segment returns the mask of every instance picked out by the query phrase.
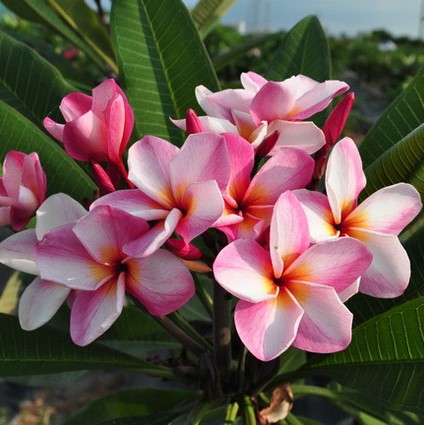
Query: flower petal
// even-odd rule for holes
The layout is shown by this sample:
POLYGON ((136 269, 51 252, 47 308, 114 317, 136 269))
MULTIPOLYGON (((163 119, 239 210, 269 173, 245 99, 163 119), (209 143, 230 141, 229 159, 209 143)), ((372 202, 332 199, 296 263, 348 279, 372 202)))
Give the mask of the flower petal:
POLYGON ((357 205, 357 199, 360 193, 366 185, 366 179, 362 167, 362 162, 357 148, 355 144, 350 138, 346 137, 337 143, 334 147, 329 157, 326 172, 326 186, 327 194, 336 224, 340 224, 342 219, 346 217, 357 205))
POLYGON ((411 222, 420 211, 422 207, 422 203, 418 192, 412 185, 404 183, 400 183, 388 187, 384 187, 371 195, 356 208, 344 221, 344 227, 355 227, 367 229, 376 232, 397 235, 402 231, 405 226, 411 222))
POLYGON ((219 252, 213 265, 214 276, 218 283, 229 292, 235 296, 249 302, 258 302, 270 299, 275 298, 278 293, 278 288, 273 281, 273 272, 271 263, 269 253, 256 242, 252 240, 239 239, 228 245, 219 252))
POLYGON ((74 343, 80 346, 85 346, 91 343, 109 329, 121 313, 124 304, 125 290, 124 273, 121 274, 118 280, 112 279, 94 291, 77 291, 72 305, 71 314, 71 337, 74 343))
POLYGON ((128 267, 127 288, 128 292, 137 298, 146 308, 150 314, 157 315, 166 315, 178 309, 188 302, 195 292, 193 279, 188 269, 180 259, 170 252, 160 249, 148 257, 141 259, 130 259, 127 263, 128 267))
POLYGON ((368 295, 381 298, 392 298, 402 295, 408 284, 410 279, 410 260, 405 250, 396 236, 377 233, 363 229, 350 229, 350 236, 360 240, 366 245, 373 255, 373 260, 369 268, 363 274, 360 283, 359 291, 368 295))
POLYGON ((138 189, 129 189, 127 190, 120 190, 103 196, 92 203, 89 210, 91 210, 99 206, 106 205, 113 207, 115 209, 120 209, 138 217, 148 220, 156 220, 163 219, 168 216, 170 210, 152 199, 138 189))
POLYGON ((269 81, 265 84, 264 84, 251 101, 250 111, 254 120, 257 125, 264 121, 271 122, 278 119, 285 119, 289 117, 295 103, 294 91, 284 82, 279 82, 269 81))
POLYGON ((28 331, 36 329, 48 322, 54 315, 66 300, 71 290, 65 286, 39 278, 35 278, 26 288, 22 294, 19 302, 18 313, 20 325, 23 329, 28 331))
POLYGON ((58 193, 51 196, 44 201, 37 211, 36 215, 37 219, 36 226, 37 239, 41 240, 45 234, 56 227, 68 224, 74 223, 88 213, 83 206, 69 196, 63 193, 58 193))
POLYGON ((286 288, 281 288, 280 294, 276 298, 256 303, 252 303, 242 300, 237 303, 235 311, 235 325, 239 336, 244 344, 254 356, 263 361, 268 361, 277 357, 291 346, 297 333, 299 323, 303 315, 303 310, 286 288))
POLYGON ((61 102, 59 108, 65 119, 66 122, 71 121, 86 113, 91 109, 92 101, 92 97, 88 95, 78 92, 72 92, 65 96, 61 102))
POLYGON ((343 350, 348 346, 351 340, 351 329, 353 316, 349 310, 345 307, 333 288, 312 283, 298 282, 287 285, 288 289, 294 296, 305 312, 298 327, 298 332, 293 344, 297 348, 311 352, 324 353, 330 353, 343 350))
POLYGON ((125 253, 131 257, 142 258, 150 255, 163 245, 171 236, 183 215, 179 209, 173 208, 165 219, 160 221, 150 228, 146 233, 124 245, 123 250, 125 253))
POLYGON ((274 147, 270 152, 270 155, 274 155, 282 148, 286 147, 299 149, 309 154, 312 154, 319 150, 325 143, 325 136, 321 129, 316 126, 313 122, 296 122, 280 120, 273 120, 268 127, 268 134, 272 134, 273 132, 278 131, 279 135, 278 139, 274 147))
POLYGON ((72 289, 93 290, 97 288, 110 278, 114 273, 113 267, 108 266, 97 263, 89 254, 78 239, 72 229, 73 225, 71 224, 54 229, 46 234, 41 242, 37 244, 34 257, 42 278, 48 280, 65 285, 72 289))
POLYGON ((242 86, 247 90, 254 93, 258 92, 258 91, 263 85, 267 83, 266 79, 260 75, 252 71, 249 71, 245 73, 241 73, 240 79, 241 81, 242 86))
POLYGON ((270 229, 270 254, 273 265, 274 275, 276 278, 280 278, 284 267, 286 268, 302 253, 307 249, 310 243, 310 239, 307 219, 299 202, 291 192, 287 191, 279 197, 274 207, 270 229))
POLYGON ((308 154, 298 149, 285 148, 268 160, 261 168, 252 180, 243 200, 244 206, 262 205, 260 206, 274 205, 280 195, 288 190, 297 189, 304 187, 310 182, 314 168, 314 161, 308 154))
POLYGON ((166 141, 160 138, 152 136, 145 136, 139 141, 132 145, 128 155, 129 179, 146 195, 157 202, 165 208, 170 209, 174 203, 171 187, 169 171, 169 165, 172 159, 175 158, 179 151, 177 147, 166 141))
POLYGON ((312 246, 298 257, 284 272, 284 276, 285 280, 308 282, 332 287, 339 293, 345 290, 357 280, 367 269, 372 261, 372 255, 364 244, 352 238, 344 237, 323 242, 312 246))
POLYGON ((307 217, 311 241, 315 243, 337 237, 339 233, 334 226, 334 222, 328 199, 325 195, 319 192, 307 190, 307 189, 293 190, 293 193, 300 202, 307 217))
POLYGON ((228 182, 230 169, 228 152, 224 137, 211 133, 196 133, 188 136, 178 155, 173 159, 169 165, 174 198, 178 202, 182 199, 185 190, 191 183, 204 182, 211 180, 216 180, 221 191, 224 191, 228 182))
POLYGON ((13 269, 34 275, 38 275, 39 273, 38 269, 34 260, 34 256, 35 248, 38 242, 35 231, 34 229, 26 229, 12 235, 3 240, 0 244, 0 262, 13 269))
POLYGON ((199 183, 194 183, 189 185, 184 193, 182 200, 182 207, 185 212, 185 216, 177 223, 176 232, 179 235, 188 243, 212 226, 223 213, 224 203, 221 193, 216 181, 206 181, 199 183))

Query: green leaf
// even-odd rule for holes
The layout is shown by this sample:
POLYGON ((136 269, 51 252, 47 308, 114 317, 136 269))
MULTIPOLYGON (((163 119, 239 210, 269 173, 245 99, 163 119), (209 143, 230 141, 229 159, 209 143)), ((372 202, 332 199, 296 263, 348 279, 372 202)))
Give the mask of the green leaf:
POLYGON ((172 420, 176 417, 176 413, 163 412, 165 413, 158 413, 150 415, 139 416, 123 418, 104 422, 97 425, 159 425, 169 425, 171 420, 172 420))
POLYGON ((106 30, 105 26, 101 22, 97 14, 88 6, 84 0, 47 0, 52 7, 64 20, 84 41, 87 45, 96 52, 97 56, 107 63, 113 72, 119 72, 114 59, 114 54, 110 37, 106 30))
POLYGON ((192 392, 173 389, 157 389, 150 388, 146 389, 126 389, 112 393, 93 402, 85 406, 71 418, 62 425, 94 425, 121 418, 132 416, 144 416, 154 414, 158 414, 170 411, 169 415, 175 416, 178 411, 178 404, 194 396, 192 392))
POLYGON ((399 410, 405 410, 420 414, 423 410, 423 296, 398 306, 366 322, 354 329, 352 341, 350 345, 346 350, 320 358, 306 366, 306 370, 315 374, 322 374, 334 379, 346 387, 360 391, 373 400, 377 400, 392 409, 399 410))
POLYGON ((217 22, 235 2, 235 0, 199 0, 198 2, 191 12, 191 16, 197 27, 203 39, 212 29, 217 22))
POLYGON ((63 78, 59 72, 44 59, 26 45, 15 40, 4 33, 0 32, 0 72, 0 99, 14 108, 40 127, 44 118, 57 108, 63 97, 73 89, 63 78))
POLYGON ((422 70, 410 83, 406 89, 391 103, 368 133, 359 148, 360 153, 362 157, 364 169, 366 168, 394 145, 418 127, 423 123, 424 107, 423 108, 424 101, 423 97, 424 89, 424 76, 422 70))
POLYGON ((48 194, 52 194, 62 192, 66 193, 78 201, 82 201, 93 197, 93 193, 97 188, 91 179, 74 160, 67 155, 65 151, 27 119, 5 103, 0 102, 0 162, 3 162, 5 155, 11 150, 16 150, 28 153, 36 151, 40 157, 41 164, 47 175, 47 184, 48 194))
POLYGON ((326 37, 319 21, 316 16, 308 16, 302 20, 287 33, 275 55, 265 76, 269 80, 274 80, 279 81, 298 74, 302 74, 321 82, 330 79, 331 67, 329 48, 326 37))
POLYGON ((69 334, 46 326, 34 331, 28 332, 21 329, 16 317, 0 314, 0 376, 14 376, 31 375, 104 368, 115 369, 132 369, 156 376, 170 376, 169 370, 106 347, 94 342, 86 347, 80 347, 72 343, 69 334))
POLYGON ((357 325, 373 317, 407 301, 417 298, 423 295, 424 291, 424 273, 423 269, 424 249, 423 237, 424 233, 422 227, 403 245, 411 261, 411 276, 409 284, 405 292, 401 297, 386 299, 372 297, 364 294, 359 293, 352 297, 347 303, 348 309, 354 313, 354 323, 357 325))
POLYGON ((105 344, 118 350, 133 354, 143 358, 154 355, 169 356, 171 350, 181 349, 181 345, 164 330, 152 316, 138 308, 130 307, 125 307, 120 316, 114 324, 99 340, 105 344))
POLYGON ((182 144, 181 131, 171 123, 169 118, 184 118, 187 109, 192 108, 199 111, 194 94, 195 86, 203 84, 213 91, 218 90, 218 83, 212 66, 187 9, 180 0, 117 0, 113 2, 111 21, 112 34, 118 59, 120 73, 126 93, 134 109, 136 118, 136 128, 139 136, 150 134, 166 139, 178 145, 182 144))
POLYGON ((87 56, 103 70, 104 68, 103 58, 99 57, 98 52, 85 42, 80 36, 78 32, 74 31, 51 6, 47 0, 22 0, 18 1, 14 0, 1 0, 8 8, 19 16, 32 21, 46 25, 54 30, 77 48, 87 53, 87 56))
POLYGON ((420 193, 423 201, 424 171, 423 159, 424 153, 424 125, 421 124, 399 141, 393 145, 376 160, 365 169, 365 173, 367 180, 367 185, 361 195, 361 199, 364 199, 379 189, 396 183, 403 182, 412 184, 420 193))

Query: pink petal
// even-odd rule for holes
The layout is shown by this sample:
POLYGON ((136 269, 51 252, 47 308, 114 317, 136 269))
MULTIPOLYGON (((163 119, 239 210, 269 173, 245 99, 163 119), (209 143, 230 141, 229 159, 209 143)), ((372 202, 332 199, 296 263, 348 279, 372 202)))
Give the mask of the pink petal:
POLYGON ((271 263, 269 253, 256 242, 252 240, 239 239, 228 245, 219 252, 213 265, 214 275, 217 281, 222 287, 235 296, 249 302, 259 302, 277 297, 279 288, 275 284, 273 280, 273 272, 271 263))
POLYGON ((189 135, 178 154, 171 162, 169 166, 174 198, 179 202, 182 198, 185 190, 191 183, 200 182, 205 182, 209 180, 216 180, 220 191, 224 191, 227 185, 229 177, 229 157, 225 141, 223 137, 212 133, 198 133, 189 135))
POLYGON ((270 81, 263 85, 253 99, 250 107, 250 111, 255 123, 258 125, 262 121, 272 122, 273 120, 282 119, 286 119, 290 114, 295 104, 294 92, 286 84, 270 81))
POLYGON ((13 269, 34 275, 40 274, 34 260, 34 256, 35 248, 38 242, 34 229, 26 229, 12 235, 0 242, 0 262, 13 269))
POLYGON ((346 137, 337 143, 330 154, 326 171, 326 188, 329 201, 334 217, 336 224, 340 224, 342 219, 348 215, 357 205, 357 199, 360 193, 366 185, 366 179, 362 167, 362 162, 357 148, 355 144, 350 138, 346 137))
POLYGON ((157 202, 165 208, 170 209, 174 203, 173 195, 171 189, 169 170, 169 166, 172 159, 175 158, 179 151, 177 147, 166 141, 157 137, 151 136, 146 136, 134 144, 129 150, 128 158, 129 172, 129 179, 146 195, 157 202))
POLYGON ((3 171, 2 184, 8 197, 12 198, 13 202, 17 201, 19 197, 19 193, 20 187, 22 181, 22 177, 25 155, 24 153, 17 151, 9 151, 5 157, 3 163, 3 171))
POLYGON ((314 161, 308 154, 298 149, 286 148, 268 160, 254 177, 245 195, 243 202, 244 206, 261 205, 259 206, 274 205, 279 196, 287 190, 298 189, 306 186, 311 180, 314 168, 314 161))
POLYGON ((276 298, 256 303, 252 303, 242 300, 237 303, 235 311, 235 323, 238 334, 244 344, 254 356, 263 361, 268 361, 277 357, 291 346, 296 336, 299 324, 303 314, 303 310, 286 288, 281 288, 280 294, 276 298))
POLYGON ((247 141, 252 142, 251 136, 257 127, 256 123, 253 120, 250 114, 242 111, 232 110, 232 116, 234 121, 236 125, 237 133, 247 141))
POLYGON ((350 230, 350 236, 354 237, 362 241, 373 254, 373 260, 369 268, 363 274, 360 283, 359 291, 368 295, 381 298, 392 298, 402 295, 408 284, 410 279, 410 260, 405 250, 396 236, 377 233, 363 229, 350 230))
MULTIPOLYGON (((225 119, 212 117, 208 116, 199 116, 198 118, 205 132, 210 132, 218 134, 229 133, 238 134, 236 126, 225 119)), ((186 119, 179 120, 175 120, 171 119, 171 120, 176 126, 185 131, 187 130, 186 119)))
POLYGON ((65 285, 72 289, 92 290, 96 289, 112 276, 114 275, 115 271, 113 267, 97 263, 89 254, 80 242, 72 230, 73 225, 69 224, 52 230, 46 234, 41 242, 37 245, 34 257, 42 278, 48 280, 65 285))
POLYGON ((224 202, 216 181, 208 181, 204 182, 190 184, 185 191, 181 203, 185 215, 179 222, 176 228, 176 233, 179 235, 188 243, 195 238, 211 227, 222 214, 224 206, 224 202))
POLYGON ((19 303, 18 312, 19 320, 21 328, 28 331, 36 329, 48 322, 60 308, 67 298, 71 290, 65 286, 38 278, 36 278, 27 286, 20 299, 19 303))
POLYGON ((252 71, 250 71, 246 73, 241 73, 241 77, 240 77, 242 85, 245 89, 251 92, 256 93, 261 87, 267 83, 266 79, 260 75, 252 71))
POLYGON ((121 89, 113 79, 106 79, 92 90, 93 97, 91 98, 93 99, 91 108, 95 113, 100 114, 109 108, 111 99, 117 96, 126 97, 121 89))
POLYGON ((66 122, 71 121, 86 113, 91 109, 92 101, 92 97, 82 93, 76 92, 72 92, 65 96, 62 101, 59 107, 64 117, 66 122))
POLYGON ((323 110, 330 104, 333 98, 343 93, 349 89, 349 87, 345 82, 334 80, 330 80, 322 83, 318 83, 315 87, 308 91, 301 97, 297 99, 295 109, 300 112, 293 115, 291 119, 303 120, 313 115, 314 114, 323 110))
POLYGON ((122 247, 124 252, 131 257, 142 258, 150 255, 163 245, 173 233, 178 223, 181 219, 183 215, 179 209, 173 208, 165 219, 160 221, 153 226, 144 234, 139 237, 134 239, 122 247))
POLYGON ((300 202, 307 217, 311 241, 315 243, 322 241, 331 239, 339 236, 339 233, 334 226, 334 221, 328 198, 322 193, 305 189, 293 190, 293 193, 300 202))
POLYGON ((340 300, 344 303, 350 298, 354 295, 359 292, 360 282, 361 278, 360 276, 354 283, 349 286, 344 290, 338 293, 340 300))
POLYGON ((127 290, 141 302, 147 309, 150 314, 157 315, 166 315, 178 309, 188 302, 195 292, 194 282, 188 269, 180 259, 170 252, 160 249, 148 257, 141 259, 132 259, 127 262, 129 272, 127 279, 127 290))
POLYGON ((95 160, 100 162, 109 160, 108 153, 108 130, 105 123, 96 115, 92 111, 88 111, 87 113, 66 124, 63 133, 63 141, 66 152, 73 158, 77 160, 84 161, 95 160))
POLYGON ((53 137, 59 141, 63 143, 63 134, 65 126, 66 125, 57 123, 48 117, 46 117, 43 121, 43 125, 47 132, 53 137))
POLYGON ((279 197, 274 207, 270 228, 270 254, 273 265, 274 274, 275 278, 280 278, 284 267, 287 268, 294 260, 297 257, 307 249, 310 243, 307 219, 299 202, 291 192, 287 191, 279 197))
POLYGON ((51 196, 44 201, 37 211, 36 215, 37 219, 36 226, 37 239, 41 240, 46 233, 55 228, 64 225, 74 223, 88 213, 83 206, 69 196, 63 193, 59 193, 51 196))
POLYGON ((283 147, 295 148, 300 149, 309 154, 312 154, 319 150, 325 143, 325 136, 321 129, 316 126, 313 122, 296 122, 280 120, 273 120, 268 127, 268 135, 278 130, 279 134, 279 137, 274 148, 271 150, 270 155, 274 155, 283 147))
POLYGON ((34 152, 24 156, 22 175, 22 185, 29 189, 33 194, 36 199, 36 203, 37 207, 44 201, 46 194, 47 180, 39 158, 37 153, 34 152))
POLYGON ((288 289, 294 296, 305 312, 298 327, 298 332, 293 344, 297 348, 311 352, 326 353, 330 353, 343 350, 348 346, 351 340, 351 329, 353 317, 351 313, 343 304, 334 290, 330 287, 314 284, 297 282, 288 285, 288 289))
POLYGON ((360 242, 352 238, 345 237, 337 239, 326 241, 312 246, 298 257, 284 272, 284 276, 285 280, 309 282, 333 287, 338 294, 343 291, 355 282, 368 268, 372 260, 372 256, 368 249, 360 242))
POLYGON ((229 134, 224 135, 229 155, 230 165, 230 173, 229 182, 226 191, 227 195, 237 202, 242 201, 244 195, 250 183, 251 175, 254 165, 254 150, 250 144, 245 140, 238 136, 229 134))
POLYGON ((100 206, 92 210, 73 227, 73 231, 81 243, 94 259, 98 262, 104 264, 115 264, 121 260, 124 255, 123 250, 124 245, 144 235, 148 231, 149 226, 145 220, 118 209, 115 209, 109 206, 100 206))
POLYGON ((353 227, 364 228, 376 232, 397 235, 403 230, 403 228, 413 220, 422 208, 422 204, 419 193, 412 185, 404 183, 400 183, 387 187, 383 188, 374 193, 358 206, 344 221, 344 227, 353 227))
POLYGON ((71 316, 71 337, 74 343, 81 346, 85 346, 91 343, 109 329, 121 313, 124 304, 125 294, 125 285, 123 272, 118 280, 112 279, 94 291, 77 291, 72 305, 71 316))
POLYGON ((99 206, 106 205, 113 207, 115 209, 120 209, 138 217, 148 220, 158 220, 166 218, 169 214, 170 210, 153 200, 138 189, 129 189, 127 190, 120 190, 106 195, 93 202, 90 207, 91 210, 99 206))
POLYGON ((123 98, 116 94, 110 101, 108 106, 107 113, 105 120, 108 126, 108 156, 112 162, 119 163, 128 141, 123 139, 126 119, 125 115, 126 111, 123 98))

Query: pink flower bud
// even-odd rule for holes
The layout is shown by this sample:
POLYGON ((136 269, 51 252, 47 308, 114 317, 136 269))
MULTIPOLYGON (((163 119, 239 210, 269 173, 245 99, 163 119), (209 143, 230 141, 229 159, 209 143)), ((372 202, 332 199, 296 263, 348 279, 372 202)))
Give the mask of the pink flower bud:
POLYGON ((186 113, 186 131, 188 135, 198 133, 205 131, 197 114, 196 113, 193 109, 189 109, 186 113))
POLYGON ((3 165, 3 175, 0 179, 0 226, 9 225, 16 231, 22 230, 28 223, 35 213, 37 209, 44 200, 46 195, 46 176, 41 166, 37 153, 26 154, 18 151, 10 151, 6 156, 3 165))
POLYGON ((113 79, 108 79, 93 89, 91 96, 75 92, 69 94, 62 100, 60 108, 65 120, 65 124, 56 123, 47 116, 44 120, 44 126, 51 135, 63 143, 66 151, 73 159, 84 161, 107 162, 117 164, 122 162, 121 158, 132 132, 134 123, 134 113, 124 93, 113 79))

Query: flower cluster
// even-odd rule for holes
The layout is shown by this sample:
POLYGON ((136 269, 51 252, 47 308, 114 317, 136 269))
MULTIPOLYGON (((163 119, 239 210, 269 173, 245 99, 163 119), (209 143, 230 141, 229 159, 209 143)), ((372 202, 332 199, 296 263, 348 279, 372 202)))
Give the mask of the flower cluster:
POLYGON ((0 243, 0 261, 16 269, 37 276, 20 297, 19 317, 22 328, 32 331, 49 321, 65 301, 71 308, 70 336, 76 344, 87 345, 104 333, 119 316, 128 296, 136 299, 151 315, 164 316, 182 307, 196 292, 192 273, 207 272, 228 292, 238 298, 234 313, 235 330, 248 350, 259 359, 266 361, 276 358, 291 345, 312 352, 328 353, 344 349, 351 341, 352 314, 343 303, 359 291, 377 297, 394 297, 403 293, 410 279, 410 261, 397 235, 418 214, 422 205, 417 191, 410 185, 402 183, 381 189, 359 204, 357 199, 367 183, 356 144, 349 138, 339 139, 354 98, 350 93, 335 107, 322 130, 308 119, 329 106, 333 99, 349 89, 345 82, 331 81, 320 83, 301 75, 279 82, 268 81, 251 71, 241 76, 242 89, 213 92, 202 86, 196 89, 196 98, 207 115, 199 117, 189 110, 185 120, 173 121, 189 135, 181 148, 153 135, 146 135, 129 147, 127 166, 122 158, 133 130, 134 115, 124 93, 113 80, 107 80, 94 89, 92 96, 74 92, 65 97, 60 106, 66 124, 44 119, 45 129, 62 144, 72 159, 89 162, 101 195, 86 209, 66 194, 55 194, 45 199, 46 183, 37 156, 11 152, 6 158, 0 186, 1 224, 11 224, 16 233, 0 243), (23 229, 36 211, 36 227, 23 229), (325 192, 316 191, 318 180, 323 176, 325 192), (207 253, 200 247, 213 239, 207 253))

